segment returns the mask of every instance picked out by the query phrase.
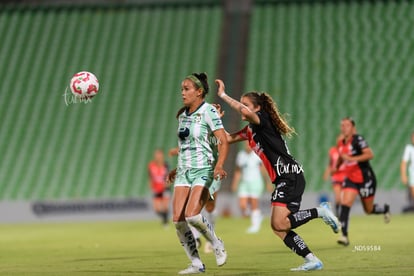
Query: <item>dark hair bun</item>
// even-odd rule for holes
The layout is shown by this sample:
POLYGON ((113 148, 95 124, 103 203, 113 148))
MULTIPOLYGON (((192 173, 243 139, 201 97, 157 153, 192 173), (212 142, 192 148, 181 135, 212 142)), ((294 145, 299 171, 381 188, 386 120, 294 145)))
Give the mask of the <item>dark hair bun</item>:
POLYGON ((209 91, 208 78, 206 73, 204 72, 200 72, 202 73, 193 73, 193 75, 199 79, 202 84, 204 89, 204 93, 202 94, 206 95, 209 91))

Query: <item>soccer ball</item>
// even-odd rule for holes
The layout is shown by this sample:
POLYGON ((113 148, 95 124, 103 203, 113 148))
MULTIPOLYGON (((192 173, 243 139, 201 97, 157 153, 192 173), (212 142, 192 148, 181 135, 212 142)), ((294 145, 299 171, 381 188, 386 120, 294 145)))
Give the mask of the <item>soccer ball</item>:
POLYGON ((73 94, 74 95, 79 98, 83 99, 84 98, 91 98, 97 94, 99 90, 99 82, 97 78, 93 73, 86 71, 82 71, 73 75, 73 76, 70 82, 70 89, 73 94))

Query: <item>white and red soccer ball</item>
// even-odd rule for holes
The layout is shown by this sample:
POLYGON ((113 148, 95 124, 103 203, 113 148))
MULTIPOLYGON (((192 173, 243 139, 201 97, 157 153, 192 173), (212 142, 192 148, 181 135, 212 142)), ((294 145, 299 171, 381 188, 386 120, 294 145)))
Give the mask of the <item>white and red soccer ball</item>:
POLYGON ((91 98, 95 96, 98 92, 99 90, 99 82, 97 78, 93 73, 86 71, 82 71, 73 75, 73 76, 70 82, 70 89, 73 94, 74 95, 78 98, 84 99, 85 98, 91 98))

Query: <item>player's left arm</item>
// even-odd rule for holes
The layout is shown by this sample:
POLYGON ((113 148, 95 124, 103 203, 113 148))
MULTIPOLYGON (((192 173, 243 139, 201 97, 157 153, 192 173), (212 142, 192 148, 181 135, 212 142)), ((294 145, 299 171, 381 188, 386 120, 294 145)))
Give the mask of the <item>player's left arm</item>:
POLYGON ((168 154, 169 157, 175 156, 179 154, 179 147, 177 147, 169 149, 168 154))
POLYGON ((240 114, 245 117, 247 121, 253 124, 259 125, 260 123, 260 119, 258 115, 246 106, 240 102, 227 95, 225 92, 225 86, 223 81, 219 79, 214 80, 218 86, 218 90, 217 93, 219 97, 229 105, 232 109, 236 111, 240 114))
POLYGON ((362 149, 362 153, 359 155, 352 156, 348 155, 345 154, 341 155, 342 159, 349 161, 360 162, 364 162, 373 159, 374 155, 371 149, 372 148, 367 147, 362 149))
POLYGON ((223 166, 228 154, 229 149, 229 145, 224 128, 219 128, 221 129, 218 129, 213 132, 215 137, 216 137, 218 153, 218 157, 215 168, 214 169, 214 177, 220 177, 221 180, 227 176, 227 172, 224 170, 223 166))

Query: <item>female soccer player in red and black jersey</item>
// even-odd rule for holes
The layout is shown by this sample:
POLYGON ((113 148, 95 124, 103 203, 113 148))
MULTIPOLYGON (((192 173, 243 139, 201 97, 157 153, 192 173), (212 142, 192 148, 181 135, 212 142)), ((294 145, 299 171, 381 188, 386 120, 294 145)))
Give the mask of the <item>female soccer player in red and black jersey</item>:
POLYGON ((232 143, 244 140, 248 140, 250 146, 261 159, 275 188, 272 195, 271 226, 275 234, 282 239, 286 246, 294 252, 305 259, 305 264, 291 270, 297 271, 316 270, 322 269, 323 264, 310 250, 302 238, 292 230, 304 224, 313 219, 320 217, 337 233, 340 228, 339 222, 330 209, 329 204, 323 203, 318 207, 300 211, 301 198, 305 188, 305 180, 302 167, 290 154, 283 136, 291 136, 295 131, 287 123, 279 111, 271 97, 267 93, 250 92, 243 95, 240 102, 232 98, 225 93, 223 80, 216 80, 218 87, 218 95, 233 109, 241 114, 242 120, 249 122, 247 126, 235 134, 227 134, 228 143, 232 143))
POLYGON ((354 201, 359 193, 365 213, 370 214, 384 214, 384 219, 387 224, 390 219, 390 210, 389 205, 385 204, 381 206, 374 204, 374 199, 376 188, 376 177, 369 162, 374 156, 372 151, 365 139, 356 132, 355 122, 351 117, 347 117, 341 120, 341 132, 344 137, 338 144, 340 158, 344 166, 345 175, 346 175, 343 185, 340 220, 342 225, 342 236, 338 241, 338 243, 346 246, 349 245, 348 232, 349 213, 354 201))
POLYGON ((338 146, 339 141, 343 140, 343 136, 341 133, 336 140, 336 144, 329 149, 329 162, 324 172, 323 179, 326 180, 330 179, 335 199, 335 215, 339 216, 340 212, 341 201, 342 191, 342 186, 345 176, 344 167, 343 163, 340 167, 338 164, 340 160, 340 156, 338 146))
POLYGON ((160 149, 156 149, 154 152, 153 160, 148 163, 148 170, 150 185, 151 190, 153 194, 153 206, 154 210, 161 218, 164 226, 168 225, 169 206, 170 196, 169 186, 166 181, 168 173, 169 173, 168 166, 164 159, 164 152, 160 149))

